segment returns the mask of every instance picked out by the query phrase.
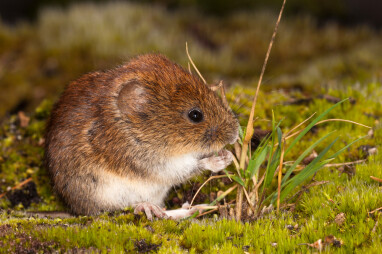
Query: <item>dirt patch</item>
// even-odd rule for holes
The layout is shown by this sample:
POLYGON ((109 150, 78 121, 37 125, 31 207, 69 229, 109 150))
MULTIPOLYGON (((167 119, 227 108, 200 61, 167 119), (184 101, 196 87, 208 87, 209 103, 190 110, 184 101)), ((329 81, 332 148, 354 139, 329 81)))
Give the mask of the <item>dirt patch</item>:
POLYGON ((157 251, 161 244, 153 244, 147 243, 145 239, 141 239, 143 240, 138 240, 134 242, 135 249, 140 253, 147 253, 153 251, 157 251))
POLYGON ((28 208, 31 204, 32 202, 34 203, 38 203, 42 200, 41 199, 37 193, 36 184, 32 181, 23 186, 23 188, 14 190, 8 193, 7 194, 6 196, 11 203, 12 208, 13 207, 21 203, 24 207, 24 208, 28 208))
POLYGON ((253 136, 251 140, 251 148, 253 151, 260 145, 261 141, 269 135, 272 131, 270 130, 264 130, 259 127, 255 127, 253 136))
POLYGON ((6 235, 12 232, 12 227, 8 224, 4 224, 6 225, 0 225, 0 238, 2 238, 6 235))
MULTIPOLYGON (((28 254, 37 253, 51 253, 56 252, 55 247, 59 246, 58 245, 57 243, 52 241, 44 242, 40 241, 37 239, 25 233, 17 233, 13 239, 10 239, 6 242, 0 242, 0 245, 1 249, 6 250, 6 253, 28 254)), ((6 226, 8 225, 4 225, 1 227, 6 226)), ((7 232, 10 233, 10 231, 7 232)))
MULTIPOLYGON (((75 248, 67 250, 65 253, 72 254, 81 254, 96 253, 100 253, 102 252, 98 249, 94 247, 90 247, 88 248, 75 248)), ((112 250, 108 250, 109 253, 112 250)))

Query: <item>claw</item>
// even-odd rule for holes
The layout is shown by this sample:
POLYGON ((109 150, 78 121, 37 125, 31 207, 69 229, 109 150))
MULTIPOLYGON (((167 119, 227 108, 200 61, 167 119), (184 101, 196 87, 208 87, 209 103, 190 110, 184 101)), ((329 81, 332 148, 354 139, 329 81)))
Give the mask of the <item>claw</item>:
POLYGON ((134 213, 137 214, 140 212, 144 212, 146 215, 148 220, 153 220, 153 214, 158 218, 168 218, 168 217, 163 209, 158 206, 151 203, 145 202, 140 203, 133 206, 135 206, 134 213))

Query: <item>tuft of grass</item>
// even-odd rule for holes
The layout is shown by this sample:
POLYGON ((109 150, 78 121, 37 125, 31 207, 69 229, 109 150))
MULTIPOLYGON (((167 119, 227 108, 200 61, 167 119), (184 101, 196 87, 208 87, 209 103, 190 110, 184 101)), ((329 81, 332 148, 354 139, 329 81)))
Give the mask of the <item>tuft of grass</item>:
MULTIPOLYGON (((236 182, 236 185, 227 190, 214 200, 210 205, 214 205, 236 189, 235 210, 235 216, 236 220, 240 221, 242 217, 243 209, 246 214, 247 218, 256 218, 271 210, 276 203, 278 214, 280 210, 281 202, 293 191, 298 187, 353 144, 366 136, 357 139, 351 142, 333 154, 328 156, 326 155, 337 141, 338 137, 328 145, 305 166, 302 169, 299 173, 290 178, 291 175, 305 158, 323 141, 333 133, 329 133, 322 137, 308 148, 289 166, 284 166, 284 158, 305 135, 317 124, 334 121, 353 123, 368 128, 372 128, 365 125, 353 121, 335 118, 337 119, 322 120, 327 114, 347 100, 347 99, 338 102, 319 115, 302 130, 292 133, 310 119, 313 115, 296 126, 284 135, 280 127, 281 121, 276 122, 272 111, 272 125, 271 134, 262 140, 260 144, 252 154, 251 149, 251 142, 254 132, 254 116, 258 97, 263 78, 273 44, 276 36, 286 1, 284 0, 267 51, 249 114, 248 122, 245 128, 240 128, 239 133, 240 139, 235 146, 235 154, 234 163, 236 170, 231 175, 225 170, 226 176, 236 182), (272 180, 278 174, 278 181, 277 190, 269 192, 271 188, 272 180), (296 136, 286 149, 286 140, 294 136, 296 136), (259 169, 264 162, 264 172, 260 175, 259 169), (283 177, 283 165, 286 169, 283 177)), ((206 83, 190 56, 186 42, 186 51, 190 62, 202 80, 206 83)), ((220 88, 222 97, 225 104, 228 104, 225 95, 224 88, 221 81, 218 87, 213 87, 214 90, 220 88)), ((191 204, 202 187, 210 180, 217 177, 210 177, 199 189, 192 200, 191 204)), ((197 211, 192 217, 198 215, 197 211)))
MULTIPOLYGON (((380 224, 380 213, 368 214, 373 210, 382 207, 381 184, 371 179, 371 175, 382 179, 381 163, 382 156, 380 152, 367 158, 365 162, 350 166, 350 174, 345 173, 337 166, 322 169, 314 176, 314 182, 329 181, 329 183, 308 188, 292 191, 291 196, 299 192, 299 203, 289 199, 287 203, 295 205, 282 210, 278 216, 274 211, 256 220, 245 223, 222 219, 215 215, 207 216, 197 220, 188 220, 179 222, 164 220, 149 222, 143 217, 135 216, 128 211, 91 217, 76 217, 64 219, 41 219, 29 217, 23 210, 59 210, 63 208, 52 196, 48 179, 44 177, 46 171, 40 164, 40 157, 35 157, 34 151, 27 151, 32 147, 41 152, 38 141, 43 129, 33 128, 25 134, 17 123, 17 117, 13 117, 14 126, 7 124, 2 125, 2 139, 0 140, 2 167, 8 167, 7 171, 0 171, 0 179, 9 179, 1 187, 1 193, 23 181, 28 168, 38 167, 38 170, 28 171, 31 177, 38 182, 37 190, 43 201, 27 209, 20 207, 11 208, 6 196, 1 199, 0 220, 0 253, 11 253, 16 248, 38 246, 37 250, 44 251, 41 246, 50 245, 52 251, 65 252, 74 252, 79 249, 90 252, 107 252, 116 253, 120 250, 130 252, 138 251, 135 245, 136 240, 143 240, 150 246, 161 244, 156 251, 160 253, 193 253, 200 252, 211 253, 250 252, 279 253, 316 251, 302 243, 312 243, 329 235, 333 235, 345 243, 340 247, 329 246, 323 249, 322 253, 377 252, 381 249, 382 235, 380 224), (345 213, 345 222, 339 226, 334 220, 339 213, 345 213), (22 132, 22 140, 16 140, 16 132, 22 132), (8 138, 12 140, 9 146, 4 146, 8 138), (20 233, 25 233, 33 238, 23 237, 20 233), (21 151, 26 151, 29 156, 25 156, 21 151), (2 230, 10 225, 11 230, 2 230), (379 223, 373 232, 377 220, 379 223)), ((329 94, 340 98, 351 97, 356 98, 356 103, 343 103, 327 114, 328 119, 338 117, 361 122, 374 127, 374 135, 360 140, 358 144, 337 157, 338 162, 354 161, 363 158, 358 148, 359 145, 369 145, 381 151, 382 137, 382 126, 376 117, 363 113, 372 113, 380 117, 381 102, 376 100, 373 93, 365 93, 371 88, 376 87, 375 94, 379 93, 381 85, 365 84, 362 89, 330 90, 329 94)), ((321 98, 316 98, 304 105, 291 104, 282 105, 293 97, 281 91, 270 93, 260 93, 258 104, 259 114, 266 119, 272 119, 272 108, 276 124, 282 120, 282 128, 286 134, 297 124, 287 120, 290 116, 300 123, 317 110, 318 115, 334 104, 321 98)), ((352 124, 340 122, 318 124, 314 132, 310 131, 297 144, 300 149, 292 149, 285 157, 285 161, 290 161, 299 157, 302 152, 322 137, 337 129, 332 135, 342 136, 327 154, 333 154, 357 138, 364 136, 365 129, 352 124)), ((233 187, 235 183, 218 178, 210 181, 201 191, 207 198, 203 202, 208 202, 209 195, 233 187)), ((238 104, 253 98, 255 89, 236 87, 226 93, 230 102, 238 90, 242 96, 238 104)), ((184 184, 183 189, 170 194, 169 201, 176 197, 184 202, 192 186, 184 184)), ((273 122, 260 119, 255 122, 259 127, 270 130, 273 122)), ((331 142, 329 137, 316 147, 317 152, 321 151, 331 142)), ((31 115, 31 124, 41 121, 42 125, 45 120, 31 115)), ((225 197, 226 202, 236 199, 233 191, 225 197)), ((248 116, 249 112, 243 105, 241 113, 242 119, 248 116)), ((271 190, 277 190, 277 181, 271 180, 271 190)), ((49 109, 49 102, 47 107, 39 113, 42 118, 49 109)), ((262 165, 258 172, 263 173, 265 169, 262 165)), ((202 183, 205 178, 200 178, 196 181, 202 183)), ((229 170, 235 172, 234 167, 229 170)))

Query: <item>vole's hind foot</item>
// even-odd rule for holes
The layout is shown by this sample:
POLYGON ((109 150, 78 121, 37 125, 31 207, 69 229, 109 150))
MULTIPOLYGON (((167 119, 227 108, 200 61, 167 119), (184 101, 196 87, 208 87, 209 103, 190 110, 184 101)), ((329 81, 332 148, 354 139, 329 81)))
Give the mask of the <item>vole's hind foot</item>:
POLYGON ((198 205, 194 206, 191 207, 189 203, 187 202, 182 205, 182 208, 173 210, 169 210, 165 211, 165 212, 170 219, 178 220, 179 219, 183 219, 192 216, 195 212, 199 212, 199 214, 203 213, 204 210, 209 208, 209 205, 205 204, 198 205))
POLYGON ((134 204, 135 210, 134 208, 134 213, 137 214, 140 212, 144 212, 146 215, 148 220, 153 220, 153 214, 158 218, 168 218, 168 217, 164 210, 160 207, 154 204, 146 202, 142 202, 135 205, 134 204))
POLYGON ((224 149, 219 152, 217 156, 214 155, 200 160, 200 166, 205 169, 209 170, 216 173, 224 169, 229 165, 230 165, 233 159, 233 154, 229 151, 224 149))

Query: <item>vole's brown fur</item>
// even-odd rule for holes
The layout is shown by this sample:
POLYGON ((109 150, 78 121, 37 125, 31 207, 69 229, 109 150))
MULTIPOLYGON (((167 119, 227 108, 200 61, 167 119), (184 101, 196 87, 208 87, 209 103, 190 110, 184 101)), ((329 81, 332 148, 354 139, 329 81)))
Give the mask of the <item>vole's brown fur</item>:
POLYGON ((172 186, 180 183, 201 170, 200 166, 196 165, 194 159, 201 160, 222 149, 226 144, 234 142, 237 138, 238 124, 230 109, 225 106, 217 95, 196 77, 170 61, 165 56, 149 54, 138 57, 121 66, 108 71, 90 73, 69 84, 54 108, 47 126, 46 139, 46 165, 50 172, 55 189, 75 214, 96 214, 102 211, 120 209, 135 202, 150 202, 161 205, 168 189, 172 186), (158 195, 158 203, 152 193, 146 195, 144 189, 132 194, 136 188, 130 186, 155 186, 159 189, 169 187, 158 195), (196 124, 186 117, 189 110, 196 107, 204 113, 204 120, 196 124), (172 168, 179 164, 179 160, 189 161, 190 165, 177 171, 172 168), (112 186, 122 186, 121 195, 112 186))

